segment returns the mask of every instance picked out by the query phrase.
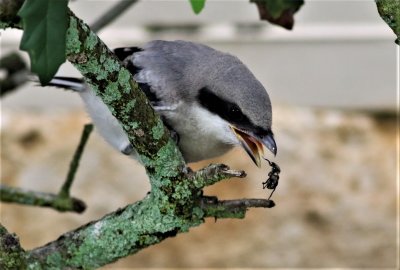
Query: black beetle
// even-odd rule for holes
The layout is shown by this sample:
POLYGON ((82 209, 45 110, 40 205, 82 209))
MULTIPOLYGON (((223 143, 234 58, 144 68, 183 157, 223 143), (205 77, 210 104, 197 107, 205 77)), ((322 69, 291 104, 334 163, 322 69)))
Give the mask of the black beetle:
POLYGON ((271 170, 268 174, 268 179, 264 182, 262 183, 263 187, 263 189, 267 188, 268 189, 272 189, 272 191, 269 197, 268 198, 269 201, 271 197, 275 190, 278 185, 279 181, 279 174, 281 171, 279 166, 274 162, 272 162, 266 158, 264 158, 269 164, 271 166, 271 170))

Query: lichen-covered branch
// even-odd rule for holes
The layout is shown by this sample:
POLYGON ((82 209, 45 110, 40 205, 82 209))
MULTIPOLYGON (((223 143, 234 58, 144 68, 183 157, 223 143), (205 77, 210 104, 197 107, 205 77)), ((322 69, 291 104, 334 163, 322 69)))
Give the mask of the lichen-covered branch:
POLYGON ((379 14, 383 20, 384 20, 397 36, 397 39, 395 40, 396 44, 400 45, 400 1, 398 0, 375 0, 379 14))
POLYGON ((10 234, 4 226, 0 223, 0 269, 26 269, 25 252, 21 247, 18 239, 15 234, 10 234))
POLYGON ((159 117, 153 110, 147 99, 129 73, 107 47, 88 26, 69 11, 69 28, 67 32, 66 47, 67 58, 82 74, 87 82, 108 107, 113 115, 118 119, 146 169, 151 185, 151 192, 142 200, 111 213, 100 219, 89 223, 73 231, 65 233, 56 240, 44 246, 28 251, 25 255, 29 266, 44 269, 61 269, 70 268, 93 269, 114 261, 182 232, 187 232, 190 228, 203 223, 205 217, 243 217, 247 207, 259 206, 268 207, 270 204, 240 201, 240 203, 216 202, 216 204, 206 203, 202 196, 202 188, 218 181, 232 177, 245 177, 245 172, 231 170, 223 165, 212 165, 198 172, 186 173, 186 166, 181 154, 159 117), (236 209, 240 215, 234 214, 236 209))
POLYGON ((62 235, 59 239, 40 248, 35 249, 30 252, 29 257, 29 262, 41 262, 42 268, 56 266, 57 269, 72 268, 93 269, 109 263, 119 258, 136 252, 145 247, 159 242, 168 237, 175 235, 182 230, 183 227, 179 226, 178 220, 173 218, 169 219, 161 213, 157 205, 153 204, 151 196, 147 196, 145 199, 132 205, 126 207, 108 215, 97 221, 92 222, 75 230, 62 235))
POLYGON ((190 227, 196 226, 202 223, 205 217, 224 218, 243 218, 248 208, 255 207, 269 208, 274 206, 273 202, 265 199, 248 199, 221 201, 214 197, 199 197, 193 208, 191 218, 185 220, 178 215, 164 215, 163 210, 167 210, 154 203, 154 198, 151 194, 134 204, 125 207, 107 215, 99 220, 95 221, 62 235, 56 240, 42 247, 33 250, 28 253, 28 262, 46 268, 57 267, 58 269, 73 268, 93 269, 114 261, 121 257, 133 254, 148 246, 159 243, 166 238, 174 236, 179 233, 188 231, 190 227))
POLYGON ((86 207, 85 203, 81 200, 76 198, 70 197, 62 197, 56 194, 42 192, 29 190, 21 188, 9 187, 10 186, 0 185, 0 197, 2 202, 15 203, 27 205, 52 208, 61 212, 70 211, 80 213, 84 211, 86 207))

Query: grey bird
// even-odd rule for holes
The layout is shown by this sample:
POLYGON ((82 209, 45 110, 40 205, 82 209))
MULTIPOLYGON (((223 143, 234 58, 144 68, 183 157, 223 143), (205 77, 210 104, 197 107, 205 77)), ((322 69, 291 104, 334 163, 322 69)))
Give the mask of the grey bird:
MULTIPOLYGON (((260 166, 264 146, 276 156, 277 148, 271 128, 272 122, 272 113, 271 102, 266 90, 250 71, 237 57, 213 49, 205 45, 184 41, 166 41, 156 40, 148 43, 141 47, 118 48, 113 51, 132 74, 142 90, 146 95, 155 111, 159 113, 164 123, 171 131, 186 162, 194 162, 218 156, 223 154, 237 145, 241 145, 256 165, 260 166)), ((130 144, 126 135, 119 123, 99 97, 80 79, 64 77, 55 77, 49 84, 54 86, 72 89, 78 92, 86 105, 87 110, 99 132, 109 144, 123 153, 136 158, 136 153, 130 144)))

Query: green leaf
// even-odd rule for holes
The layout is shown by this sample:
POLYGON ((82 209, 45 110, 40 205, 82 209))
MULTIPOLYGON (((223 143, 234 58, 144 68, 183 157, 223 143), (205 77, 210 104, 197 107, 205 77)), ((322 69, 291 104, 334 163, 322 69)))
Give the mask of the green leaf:
POLYGON ((67 10, 68 0, 26 0, 18 13, 22 20, 24 31, 20 46, 20 49, 28 52, 31 60, 31 70, 38 75, 42 85, 46 84, 53 78, 59 67, 66 59, 66 34, 68 23, 68 17, 67 10))
POLYGON ((281 26, 289 30, 293 28, 294 22, 294 16, 293 18, 294 13, 298 11, 300 7, 304 4, 304 0, 249 0, 257 5, 259 12, 261 20, 266 20, 270 22, 281 26))
POLYGON ((201 12, 205 5, 206 0, 189 0, 191 4, 193 10, 195 14, 199 14, 201 12))

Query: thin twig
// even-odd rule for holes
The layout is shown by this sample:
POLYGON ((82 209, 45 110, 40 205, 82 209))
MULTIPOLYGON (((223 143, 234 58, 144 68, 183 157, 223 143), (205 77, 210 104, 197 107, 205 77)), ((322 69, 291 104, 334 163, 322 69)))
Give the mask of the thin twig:
POLYGON ((58 195, 62 198, 68 198, 70 195, 70 189, 72 184, 75 177, 76 172, 79 166, 79 162, 83 152, 86 144, 88 140, 89 136, 93 129, 93 125, 91 124, 86 124, 83 129, 80 141, 78 146, 71 161, 69 170, 65 181, 58 195))
POLYGON ((247 199, 225 200, 220 200, 216 197, 209 196, 205 196, 200 198, 200 206, 203 210, 205 212, 204 217, 225 218, 244 218, 248 208, 254 208, 258 207, 267 208, 271 208, 275 206, 275 204, 272 200, 264 199, 247 199))
POLYGON ((64 212, 68 211, 80 213, 84 211, 86 207, 85 203, 81 200, 73 197, 63 198, 55 194, 33 191, 25 189, 20 188, 16 188, 0 185, 0 200, 3 202, 15 203, 27 205, 45 207, 49 207, 59 211, 64 212))
POLYGON ((110 23, 118 17, 124 12, 133 4, 137 2, 139 0, 122 0, 115 5, 110 9, 108 10, 93 23, 90 27, 93 32, 97 32, 99 31, 105 26, 110 23))
POLYGON ((231 209, 239 207, 254 208, 271 208, 275 206, 275 204, 272 200, 264 199, 239 199, 235 200, 223 200, 218 203, 221 206, 231 209))

